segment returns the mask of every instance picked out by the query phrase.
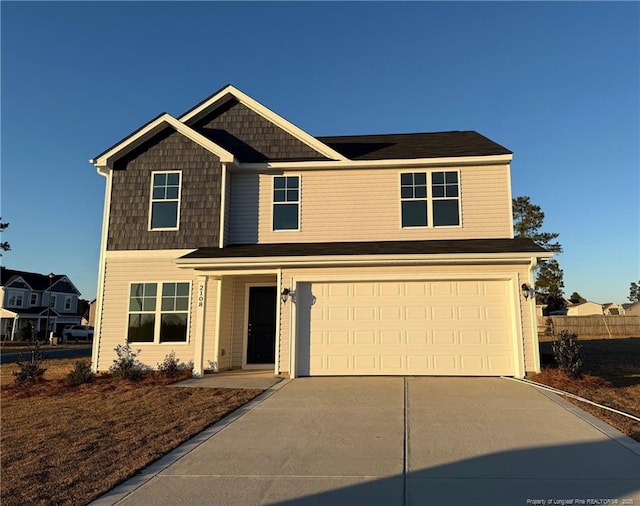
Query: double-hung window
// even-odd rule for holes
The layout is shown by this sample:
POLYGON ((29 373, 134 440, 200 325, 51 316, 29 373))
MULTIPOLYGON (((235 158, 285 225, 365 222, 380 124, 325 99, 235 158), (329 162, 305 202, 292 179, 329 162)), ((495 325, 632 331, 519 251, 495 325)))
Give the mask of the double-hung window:
POLYGON ((299 230, 300 191, 300 176, 275 176, 273 179, 273 230, 299 230))
POLYGON ((37 293, 31 293, 30 296, 30 305, 32 306, 36 306, 37 304, 38 296, 37 298, 37 293))
POLYGON ((431 177, 432 183, 431 187, 432 191, 433 207, 433 226, 455 226, 459 225, 459 196, 458 173, 454 171, 432 172, 431 177))
POLYGON ((71 310, 72 298, 71 296, 65 296, 64 309, 67 310, 71 310))
POLYGON ((401 191, 402 227, 424 227, 428 225, 427 192, 426 173, 422 172, 416 173, 401 173, 401 191))
POLYGON ((431 227, 458 226, 460 222, 460 203, 459 176, 457 171, 435 171, 431 172, 414 172, 400 173, 400 187, 402 228, 417 227, 431 227))
POLYGON ((128 341, 144 343, 188 342, 188 331, 190 288, 190 282, 166 282, 164 283, 132 283, 130 289, 128 331, 128 341))
POLYGON ((177 171, 169 172, 152 172, 152 179, 150 221, 150 230, 173 230, 178 229, 180 203, 181 173, 177 171))
POLYGON ((18 307, 22 307, 23 305, 23 294, 20 292, 11 292, 9 296, 8 304, 9 306, 18 307))

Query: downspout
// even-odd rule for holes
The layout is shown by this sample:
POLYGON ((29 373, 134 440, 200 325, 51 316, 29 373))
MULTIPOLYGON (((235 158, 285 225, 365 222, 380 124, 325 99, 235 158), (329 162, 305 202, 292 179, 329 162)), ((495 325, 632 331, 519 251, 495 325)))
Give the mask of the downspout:
POLYGON ((98 292, 96 295, 96 308, 94 337, 92 349, 92 372, 97 373, 98 371, 99 350, 101 341, 104 286, 106 263, 107 232, 109 228, 110 206, 110 199, 112 187, 112 172, 106 167, 97 167, 98 174, 106 178, 105 193, 103 211, 103 221, 99 262, 98 285, 98 292))

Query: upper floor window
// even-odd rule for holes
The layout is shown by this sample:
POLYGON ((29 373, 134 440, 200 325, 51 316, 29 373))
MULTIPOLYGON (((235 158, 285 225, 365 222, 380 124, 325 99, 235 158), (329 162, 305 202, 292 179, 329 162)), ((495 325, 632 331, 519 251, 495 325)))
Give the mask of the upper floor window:
POLYGON ((448 171, 446 172, 435 172, 431 173, 432 185, 433 213, 433 222, 434 226, 456 226, 460 224, 459 213, 459 198, 458 173, 454 171, 448 171))
POLYGON ((459 186, 458 171, 437 171, 429 173, 425 172, 401 173, 400 181, 401 201, 402 227, 427 227, 456 226, 460 224, 459 186))
POLYGON ((64 307, 65 310, 69 310, 71 309, 72 301, 72 297, 70 296, 65 296, 65 300, 64 307))
POLYGON ((22 307, 23 305, 23 294, 19 292, 10 292, 9 295, 8 304, 9 306, 18 307, 22 307))
POLYGON ((37 293, 31 293, 30 296, 30 305, 33 306, 37 305, 37 293))
POLYGON ((146 342, 153 343, 176 342, 187 342, 190 289, 190 282, 172 282, 168 283, 133 283, 130 288, 129 309, 128 342, 146 342), (158 285, 160 285, 160 293, 158 293, 158 285))
POLYGON ((56 304, 56 295, 50 295, 50 307, 51 307, 55 308, 56 304))
POLYGON ((300 176, 275 176, 273 179, 273 230, 299 230, 300 191, 300 176))
POLYGON ((151 205, 150 214, 150 230, 174 230, 178 228, 178 222, 180 203, 181 172, 173 171, 175 172, 152 172, 152 179, 151 205))
POLYGON ((427 194, 426 173, 421 172, 419 173, 405 173, 401 174, 401 192, 402 224, 403 227, 428 226, 427 194))

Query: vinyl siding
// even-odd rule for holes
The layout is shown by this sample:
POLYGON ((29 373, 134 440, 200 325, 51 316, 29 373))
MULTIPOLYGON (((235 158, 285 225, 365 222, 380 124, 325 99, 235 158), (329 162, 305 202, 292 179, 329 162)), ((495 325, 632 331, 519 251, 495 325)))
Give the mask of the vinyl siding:
MULTIPOLYGON (((301 191, 300 231, 272 231, 272 173, 232 173, 230 233, 230 244, 299 242, 401 240, 495 238, 512 238, 512 227, 510 209, 509 166, 477 166, 460 168, 461 227, 401 228, 401 212, 399 192, 399 169, 337 170, 321 170, 289 171, 291 175, 300 174, 301 191)), ((411 172, 424 170, 415 168, 411 172)))
MULTIPOLYGON (((231 277, 223 277, 220 283, 222 283, 222 299, 220 309, 219 352, 219 370, 230 369, 232 366, 232 357, 233 327, 234 314, 233 310, 235 297, 234 292, 235 286, 231 277)), ((219 281, 210 279, 208 285, 210 286, 219 281)), ((207 317, 210 318, 213 311, 209 310, 207 317)))
MULTIPOLYGON (((194 358, 194 334, 196 325, 197 289, 197 276, 191 271, 178 269, 171 260, 185 254, 188 250, 178 251, 166 251, 166 256, 148 255, 143 252, 131 252, 126 257, 119 255, 115 256, 106 254, 102 318, 100 324, 99 347, 97 369, 101 371, 107 371, 116 357, 114 349, 119 344, 126 344, 128 321, 128 311, 130 282, 140 282, 191 281, 191 294, 188 339, 187 343, 170 343, 160 344, 132 343, 131 347, 135 350, 140 349, 139 359, 143 364, 155 368, 171 351, 175 351, 177 359, 185 363, 194 358)), ((206 307, 215 314, 215 290, 212 298, 209 293, 206 307)))
MULTIPOLYGON (((381 267, 373 268, 369 267, 337 268, 326 269, 318 268, 290 269, 283 269, 283 283, 287 286, 293 276, 294 284, 299 281, 311 281, 330 278, 344 281, 365 280, 400 279, 406 278, 417 279, 433 279, 446 280, 462 276, 480 277, 485 276, 489 278, 502 277, 506 278, 515 277, 517 286, 528 281, 529 265, 519 265, 486 266, 478 265, 381 267)), ((518 288, 516 305, 521 313, 520 331, 523 337, 525 371, 532 371, 536 368, 534 350, 534 346, 537 342, 537 336, 534 336, 531 321, 533 305, 520 296, 518 288)), ((281 304, 281 349, 280 358, 282 371, 288 371, 289 348, 292 331, 289 327, 290 314, 293 307, 292 303, 281 304)), ((517 313, 514 317, 517 321, 517 313)))

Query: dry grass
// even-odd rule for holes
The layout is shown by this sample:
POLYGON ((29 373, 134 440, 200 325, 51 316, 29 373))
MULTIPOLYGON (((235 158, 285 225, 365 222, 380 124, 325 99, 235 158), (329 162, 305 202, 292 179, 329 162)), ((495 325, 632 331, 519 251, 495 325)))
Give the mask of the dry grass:
POLYGON ((258 395, 261 390, 186 388, 170 388, 165 380, 150 376, 137 384, 100 375, 93 383, 72 388, 65 386, 62 379, 70 370, 75 359, 46 361, 46 383, 28 388, 17 388, 12 385, 14 364, 0 365, 2 383, 1 494, 3 506, 18 505, 79 505, 88 503, 213 423, 258 395))
MULTIPOLYGON (((618 339, 599 339, 581 340, 585 374, 579 379, 571 378, 552 366, 545 367, 541 373, 531 375, 529 379, 572 393, 609 407, 640 417, 640 338, 620 338, 618 339)), ((640 442, 640 423, 608 411, 581 402, 567 399, 582 408, 640 442)), ((541 343, 541 353, 548 364, 551 353, 551 343, 541 343)))

